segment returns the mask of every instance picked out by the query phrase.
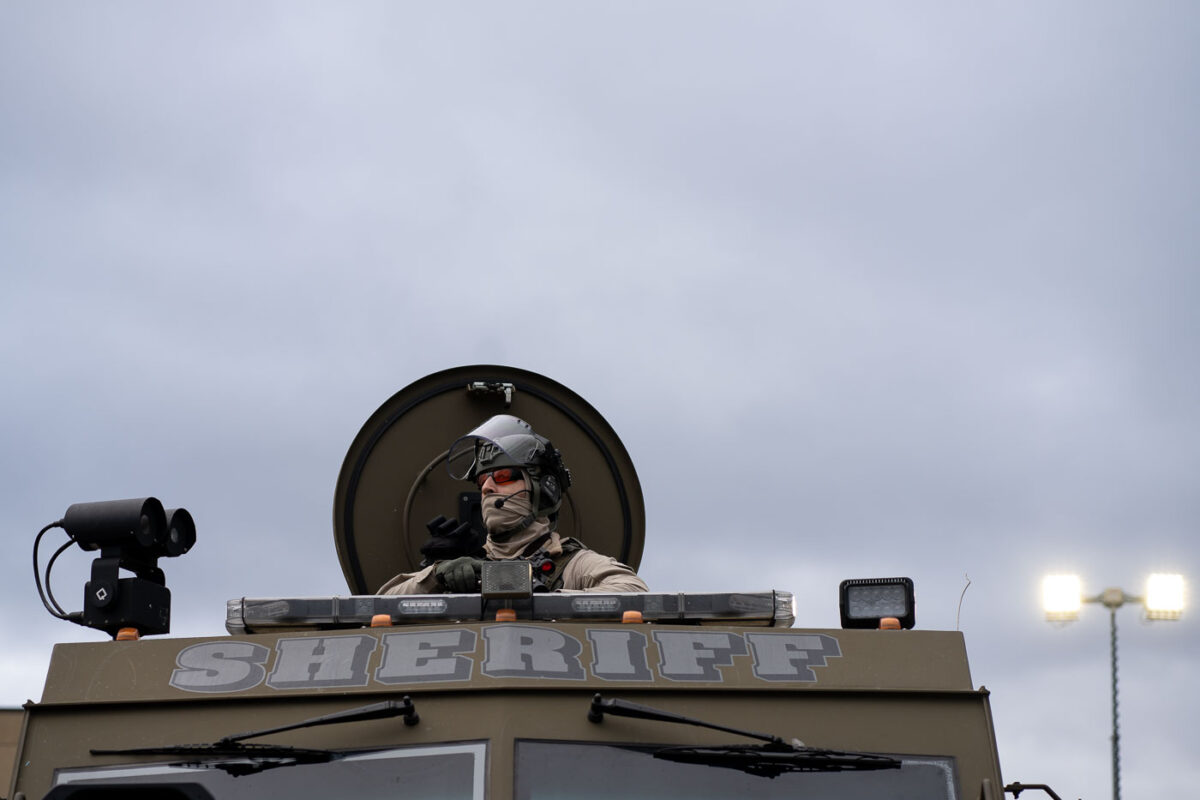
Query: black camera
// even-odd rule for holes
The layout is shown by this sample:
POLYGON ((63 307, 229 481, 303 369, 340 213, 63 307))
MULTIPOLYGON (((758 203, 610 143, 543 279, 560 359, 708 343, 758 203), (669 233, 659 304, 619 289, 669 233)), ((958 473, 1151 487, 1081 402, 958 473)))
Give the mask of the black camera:
MULTIPOLYGON (((193 518, 185 508, 165 509, 158 499, 142 498, 74 504, 69 507, 60 523, 72 541, 85 551, 101 551, 93 562, 90 579, 84 587, 84 611, 66 615, 55 601, 51 613, 79 624, 106 631, 115 637, 122 629, 133 628, 141 635, 169 633, 170 593, 166 586, 165 575, 156 563, 160 557, 176 557, 187 553, 195 543, 196 533, 193 518), (134 577, 120 578, 120 570, 132 572, 134 577)), ((46 582, 49 589, 49 573, 54 557, 46 568, 46 582)), ((37 548, 35 543, 35 578, 37 548)))
POLYGON ((68 508, 63 519, 63 529, 84 550, 99 550, 106 555, 115 550, 129 560, 148 560, 160 557, 175 557, 185 553, 195 544, 195 526, 190 514, 184 509, 165 510, 156 497, 74 504, 68 508))

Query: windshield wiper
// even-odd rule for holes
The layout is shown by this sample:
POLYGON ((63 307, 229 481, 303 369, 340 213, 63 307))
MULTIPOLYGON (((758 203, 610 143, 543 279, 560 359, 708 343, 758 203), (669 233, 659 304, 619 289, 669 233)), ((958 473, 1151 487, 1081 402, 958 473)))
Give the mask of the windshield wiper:
POLYGON ((167 762, 169 766, 216 769, 224 771, 235 777, 261 772, 268 769, 304 764, 325 763, 342 758, 350 753, 329 750, 301 748, 280 745, 250 744, 237 742, 207 744, 191 744, 109 750, 93 748, 90 752, 94 755, 176 755, 189 757, 182 760, 167 762))
POLYGON ((652 751, 653 757, 672 761, 738 769, 748 773, 773 778, 785 772, 827 772, 855 770, 899 769, 902 763, 897 759, 879 755, 809 747, 796 738, 788 742, 778 736, 725 726, 617 699, 606 700, 597 693, 592 700, 588 715, 590 722, 601 723, 605 714, 690 725, 731 733, 765 741, 763 745, 739 745, 704 747, 665 747, 652 751))
MULTIPOLYGON (((791 746, 780 737, 729 727, 618 699, 605 699, 598 693, 593 696, 588 714, 589 722, 602 723, 604 714, 698 726, 758 739, 774 744, 791 746)), ((793 740, 798 744, 803 745, 797 740, 793 740)))
POLYGON ((406 727, 416 725, 420 719, 409 696, 405 696, 402 701, 386 701, 317 717, 291 724, 226 736, 215 742, 206 744, 188 744, 122 749, 91 749, 92 755, 178 755, 190 757, 170 764, 176 766, 220 769, 234 776, 251 774, 272 768, 302 764, 325 763, 345 757, 349 752, 264 744, 247 744, 241 740, 274 733, 329 724, 403 716, 406 727))
POLYGON ((738 745, 707 747, 664 747, 652 752, 653 757, 671 761, 737 769, 750 774, 773 778, 785 772, 830 772, 893 769, 899 769, 902 765, 900 760, 881 755, 833 750, 795 745, 738 745))

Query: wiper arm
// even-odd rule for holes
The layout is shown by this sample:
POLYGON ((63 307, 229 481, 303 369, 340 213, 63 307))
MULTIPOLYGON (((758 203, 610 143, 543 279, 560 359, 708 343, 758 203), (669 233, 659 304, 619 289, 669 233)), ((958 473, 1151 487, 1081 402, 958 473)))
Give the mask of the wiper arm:
POLYGON ((220 739, 218 743, 233 743, 246 739, 291 730, 330 724, 377 719, 404 715, 405 726, 413 726, 419 723, 419 716, 410 697, 406 695, 401 701, 386 701, 330 714, 287 725, 227 736, 220 739))
POLYGON ((880 755, 789 745, 767 745, 741 745, 706 747, 664 747, 652 752, 653 757, 671 761, 737 769, 750 774, 773 778, 785 772, 833 772, 866 770, 899 769, 902 765, 900 760, 880 755))
POLYGON ((694 718, 665 711, 618 699, 603 699, 602 695, 598 693, 593 696, 588 715, 589 722, 601 723, 605 713, 614 715, 697 726, 740 735, 787 747, 791 746, 780 737, 721 725, 694 718))
POLYGON ((780 737, 721 725, 617 699, 606 700, 595 694, 587 718, 594 723, 601 723, 605 714, 691 725, 732 733, 764 741, 764 745, 741 745, 706 747, 664 747, 652 752, 654 757, 684 763, 694 763, 739 769, 748 773, 773 778, 784 772, 826 772, 852 770, 898 769, 902 766, 899 760, 885 756, 808 747, 797 739, 788 742, 780 737))
POLYGON ((416 725, 420 720, 410 696, 405 696, 402 701, 386 701, 305 720, 292 724, 231 735, 209 744, 187 744, 125 749, 91 749, 92 755, 178 755, 194 757, 172 764, 180 766, 192 766, 222 769, 235 776, 254 773, 271 768, 313 763, 324 763, 344 757, 345 752, 263 744, 246 744, 242 740, 274 733, 329 724, 403 716, 406 727, 416 725))

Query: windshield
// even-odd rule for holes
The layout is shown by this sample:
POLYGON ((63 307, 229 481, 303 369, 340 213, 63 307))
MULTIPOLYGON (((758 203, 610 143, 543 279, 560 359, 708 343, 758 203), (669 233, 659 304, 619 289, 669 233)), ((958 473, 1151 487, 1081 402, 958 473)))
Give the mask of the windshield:
POLYGON ((654 747, 572 742, 518 741, 516 745, 516 800, 601 800, 636 797, 648 800, 688 800, 802 798, 816 800, 957 800, 953 757, 902 756, 888 753, 902 762, 900 770, 833 772, 790 772, 771 778, 754 775, 733 768, 671 762, 653 758, 654 747), (554 764, 570 764, 566 773, 552 768, 554 764))
POLYGON ((486 746, 483 742, 462 744, 401 748, 353 754, 329 763, 286 766, 235 777, 221 769, 204 766, 171 766, 169 762, 83 770, 60 770, 56 776, 56 785, 121 786, 170 783, 199 784, 218 800, 246 798, 284 797, 288 799, 352 797, 363 800, 403 797, 407 800, 483 800, 486 757, 486 746))

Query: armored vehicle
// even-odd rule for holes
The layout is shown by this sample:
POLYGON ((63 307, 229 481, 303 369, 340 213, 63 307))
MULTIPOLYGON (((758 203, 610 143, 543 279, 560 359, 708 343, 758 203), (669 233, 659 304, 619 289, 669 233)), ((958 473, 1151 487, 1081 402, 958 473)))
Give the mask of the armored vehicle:
POLYGON ((806 629, 788 591, 753 589, 742 594, 542 592, 527 560, 485 564, 478 594, 374 595, 389 577, 418 567, 428 519, 440 515, 479 522, 479 494, 445 470, 448 443, 497 412, 527 420, 566 454, 573 478, 559 517, 559 529, 636 568, 641 557, 645 518, 638 476, 620 439, 596 410, 570 390, 540 375, 506 367, 474 366, 435 373, 399 391, 368 420, 348 451, 335 491, 333 530, 350 593, 344 597, 239 597, 226 605, 228 636, 184 639, 144 636, 167 627, 170 598, 154 560, 190 546, 187 518, 169 514, 163 529, 153 499, 73 506, 61 523, 74 542, 101 552, 80 613, 63 615, 113 634, 116 641, 57 645, 40 702, 26 705, 8 798, 321 798, 660 798, 763 797, 997 799, 1004 793, 986 688, 973 688, 962 636, 957 632, 916 630, 912 583, 904 579, 849 580, 841 585, 842 629, 806 629))

